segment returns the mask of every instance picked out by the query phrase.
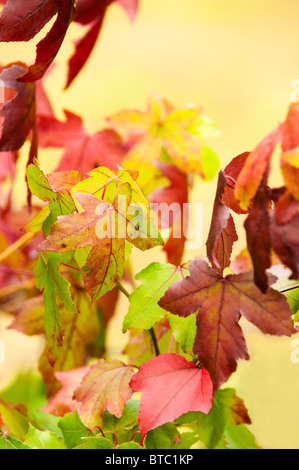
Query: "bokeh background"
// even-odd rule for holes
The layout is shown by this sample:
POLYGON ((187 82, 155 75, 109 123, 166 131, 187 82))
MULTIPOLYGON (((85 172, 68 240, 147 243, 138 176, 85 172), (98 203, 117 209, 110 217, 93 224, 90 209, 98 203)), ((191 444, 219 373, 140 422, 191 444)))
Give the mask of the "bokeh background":
MULTIPOLYGON (((203 106, 205 114, 213 118, 221 132, 219 138, 207 142, 218 153, 222 168, 236 155, 252 148, 285 117, 292 93, 291 82, 299 77, 299 4, 297 0, 140 0, 140 9, 134 24, 130 24, 122 9, 117 4, 110 6, 103 28, 100 40, 85 68, 68 91, 63 91, 66 78, 66 63, 73 50, 73 40, 82 34, 82 28, 73 24, 57 59, 55 67, 44 82, 58 117, 63 118, 62 110, 66 108, 81 115, 89 131, 97 131, 105 126, 105 117, 123 108, 130 107, 145 108, 147 96, 153 89, 179 107, 190 101, 203 106)), ((247 405, 253 423, 250 427, 259 445, 268 448, 299 448, 297 425, 299 418, 299 365, 291 362, 292 344, 293 338, 276 338, 263 335, 254 327, 242 320, 251 360, 239 362, 238 369, 226 386, 234 386, 247 405)), ((0 387, 6 385, 18 371, 36 366, 36 360, 43 344, 40 338, 24 338, 21 334, 5 329, 11 320, 3 315, 0 321, 0 339, 5 341, 5 363, 0 365, 0 387)), ((197 179, 191 200, 204 203, 204 241, 208 233, 216 182, 205 183, 197 179)), ((125 297, 120 303, 116 317, 111 323, 108 336, 109 357, 118 357, 127 337, 121 334, 121 321, 128 308, 125 297)), ((1 63, 5 64, 18 60, 30 63, 33 59, 38 37, 29 44, 1 44, 1 63)), ((137 272, 154 259, 165 260, 164 255, 158 249, 147 253, 138 254, 134 252, 134 271, 137 272)), ((47 172, 52 170, 62 152, 58 149, 43 151, 40 157, 42 169, 47 172)), ((25 154, 19 165, 18 183, 15 194, 16 202, 20 204, 26 192, 24 180, 25 154)), ((236 221, 240 236, 234 250, 236 255, 245 244, 242 216, 236 221)), ((186 254, 186 259, 205 252, 205 246, 186 254)), ((280 173, 274 170, 271 177, 276 184, 280 184, 280 173)))

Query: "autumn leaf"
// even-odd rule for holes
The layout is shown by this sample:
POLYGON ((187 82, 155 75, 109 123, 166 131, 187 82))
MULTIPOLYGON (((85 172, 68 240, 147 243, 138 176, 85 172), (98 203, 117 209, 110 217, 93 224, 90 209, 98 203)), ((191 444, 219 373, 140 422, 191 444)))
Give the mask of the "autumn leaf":
POLYGON ((65 35, 74 14, 74 0, 30 0, 25 3, 20 0, 17 0, 18 6, 14 0, 10 0, 5 7, 0 18, 0 23, 2 18, 3 35, 0 34, 0 41, 11 41, 9 33, 14 28, 14 40, 19 41, 27 41, 36 35, 42 28, 46 24, 50 21, 53 16, 57 13, 56 19, 52 27, 45 37, 38 44, 36 50, 36 59, 34 64, 29 67, 29 71, 18 80, 26 83, 38 80, 44 75, 56 56, 64 39, 65 35), (14 14, 17 8, 18 16, 14 14))
POLYGON ((173 165, 168 163, 157 161, 156 166, 161 172, 170 182, 168 186, 157 189, 150 194, 149 198, 152 204, 157 204, 159 208, 162 208, 160 216, 162 225, 164 221, 166 226, 169 224, 171 228, 168 240, 163 249, 166 253, 168 262, 178 266, 181 264, 185 243, 185 236, 188 224, 188 215, 184 209, 184 204, 188 204, 188 186, 187 175, 173 165), (172 213, 169 211, 173 209, 172 213))
POLYGON ((100 359, 97 364, 92 365, 89 372, 85 375, 80 386, 74 391, 74 399, 82 402, 80 413, 80 417, 86 426, 91 427, 102 422, 103 411, 107 410, 112 414, 118 417, 121 417, 126 403, 131 397, 133 393, 129 384, 131 379, 134 374, 134 370, 132 366, 128 366, 120 361, 111 361, 100 359))
POLYGON ((108 123, 123 135, 127 137, 133 136, 138 137, 137 142, 128 153, 124 160, 125 168, 134 168, 137 161, 153 167, 153 161, 160 158, 162 150, 165 149, 170 158, 172 163, 178 167, 183 173, 192 172, 197 173, 203 178, 212 178, 210 170, 210 165, 213 169, 215 175, 215 167, 214 163, 215 156, 210 155, 209 162, 205 168, 202 161, 201 156, 202 140, 196 135, 194 135, 194 124, 199 119, 201 112, 200 108, 191 106, 180 109, 174 109, 169 103, 157 96, 153 95, 149 98, 147 110, 144 112, 136 110, 124 110, 112 116, 107 119, 108 123))
POLYGON ((141 429, 143 439, 147 432, 165 423, 170 422, 189 411, 200 411, 208 413, 212 405, 212 383, 208 372, 204 369, 198 367, 181 356, 177 354, 162 354, 141 365, 138 373, 131 379, 130 385, 135 392, 142 391, 141 403, 138 417, 140 431, 141 429))
POLYGON ((281 169, 286 186, 289 191, 296 200, 299 200, 299 157, 298 150, 294 150, 289 152, 282 153, 281 160, 281 169))
MULTIPOLYGON (((235 198, 239 201, 241 209, 247 210, 258 189, 267 170, 273 153, 277 145, 281 144, 281 149, 284 154, 293 150, 299 146, 298 132, 299 130, 299 103, 291 103, 285 121, 276 128, 261 141, 246 159, 246 161, 239 175, 235 189, 235 198)), ((282 157, 282 167, 286 164, 282 157)))
POLYGON ((237 200, 236 199, 234 189, 240 173, 247 159, 251 152, 244 152, 231 160, 231 162, 224 168, 223 172, 226 178, 226 185, 222 197, 222 201, 231 209, 238 214, 247 213, 247 211, 242 210, 237 200))
POLYGON ((269 198, 267 188, 261 186, 258 191, 255 197, 248 216, 244 224, 247 238, 247 246, 252 260, 254 272, 254 283, 260 288, 263 293, 266 293, 269 285, 268 278, 265 271, 271 266, 271 251, 270 226, 268 210, 269 198))
POLYGON ((226 204, 221 200, 224 193, 227 182, 227 180, 223 172, 219 172, 218 184, 214 204, 211 225, 206 245, 207 247, 207 254, 210 261, 215 269, 219 269, 221 272, 230 265, 230 259, 232 251, 233 243, 238 240, 233 219, 226 204))
POLYGON ((35 84, 22 83, 18 82, 18 78, 23 75, 27 69, 21 64, 13 64, 1 70, 0 79, 4 85, 5 96, 6 100, 1 108, 0 113, 2 125, 0 144, 0 151, 14 151, 20 149, 23 145, 28 135, 35 125, 36 115, 35 84))
POLYGON ((41 170, 37 161, 35 159, 34 163, 28 166, 26 174, 29 188, 32 194, 44 201, 49 201, 49 205, 50 215, 43 222, 43 229, 47 234, 51 226, 56 220, 58 216, 73 213, 76 209, 73 199, 67 187, 60 188, 56 191, 51 185, 46 176, 41 170))
POLYGON ((279 257, 284 265, 288 267, 292 272, 291 279, 299 279, 299 252, 298 248, 299 242, 298 236, 299 222, 299 216, 298 212, 289 220, 285 223, 277 223, 274 211, 270 212, 270 233, 272 245, 275 252, 279 257))
POLYGON ((235 197, 239 202, 241 209, 245 211, 247 210, 259 187, 266 172, 273 153, 276 146, 279 142, 280 134, 280 127, 278 127, 263 139, 250 154, 247 158, 245 163, 239 175, 235 189, 235 197))
POLYGON ((81 402, 73 401, 73 395, 74 391, 80 384, 83 378, 87 373, 90 367, 86 366, 80 368, 63 371, 59 371, 55 372, 55 376, 57 380, 61 383, 61 388, 56 394, 42 409, 45 413, 50 413, 54 415, 63 417, 66 413, 72 413, 76 408, 79 412, 81 406, 81 402))
MULTIPOLYGON (((76 7, 77 12, 75 18, 75 22, 85 26, 88 25, 89 28, 84 37, 75 42, 75 51, 69 62, 69 69, 67 83, 65 88, 68 88, 86 63, 95 45, 101 30, 103 24, 107 9, 115 0, 102 0, 99 2, 96 0, 77 0, 76 7)), ((117 0, 120 5, 124 8, 131 20, 133 20, 136 14, 138 6, 138 0, 117 0)))
POLYGON ((173 283, 159 302, 160 306, 170 312, 184 317, 197 312, 197 333, 193 350, 202 364, 209 372, 213 382, 215 391, 225 382, 236 369, 238 359, 249 359, 246 344, 239 324, 240 314, 244 316, 264 333, 275 335, 290 335, 296 332, 290 321, 291 312, 284 296, 273 289, 264 294, 254 285, 252 272, 247 272, 237 275, 229 275, 223 278, 203 260, 196 258, 190 262, 190 275, 183 280, 173 283))
POLYGON ((126 152, 126 148, 120 137, 115 131, 108 129, 92 134, 88 133, 83 125, 82 119, 75 114, 65 110, 66 121, 59 121, 53 116, 40 116, 38 121, 39 137, 39 143, 42 148, 54 147, 65 148, 65 152, 57 168, 57 172, 75 169, 83 174, 87 173, 95 168, 99 166, 104 166, 117 171, 117 164, 120 164, 122 159, 126 152))

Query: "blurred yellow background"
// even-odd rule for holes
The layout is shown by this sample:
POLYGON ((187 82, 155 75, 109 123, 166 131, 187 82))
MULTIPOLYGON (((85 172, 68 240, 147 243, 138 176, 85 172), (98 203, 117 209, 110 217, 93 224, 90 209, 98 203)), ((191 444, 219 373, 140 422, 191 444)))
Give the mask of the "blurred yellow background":
MULTIPOLYGON (((299 0, 141 0, 141 5, 135 23, 131 25, 121 8, 116 4, 110 7, 105 21, 100 40, 85 68, 67 92, 62 91, 66 78, 66 63, 73 50, 72 41, 84 32, 79 26, 73 25, 57 58, 57 65, 44 82, 58 116, 62 118, 62 110, 66 108, 82 115, 89 131, 97 131, 104 127, 104 117, 126 107, 144 108, 148 94, 154 90, 178 106, 191 102, 203 106, 205 114, 213 118, 221 132, 221 137, 207 143, 217 152, 223 167, 238 153, 250 150, 285 117, 292 92, 291 82, 299 77, 299 0)), ((227 385, 236 387, 239 395, 244 399, 253 422, 250 428, 260 446, 268 448, 299 448, 296 423, 299 419, 299 364, 293 364, 290 359, 292 338, 275 338, 263 335, 254 327, 242 320, 251 360, 239 362, 239 367, 227 385)), ((0 324, 0 339, 4 339, 6 347, 6 363, 0 365, 0 384, 7 383, 16 371, 33 365, 41 346, 40 340, 23 339, 21 334, 4 330, 9 320, 5 317, 0 324)), ((216 181, 207 184, 197 179, 191 200, 204 203, 204 241, 208 233, 216 181)), ((1 63, 5 64, 18 60, 29 62, 33 60, 35 39, 31 44, 1 44, 1 63)), ((121 321, 127 310, 127 300, 122 299, 116 318, 111 324, 108 340, 110 356, 116 356, 127 339, 121 335, 121 321)), ((134 271, 137 272, 155 259, 165 260, 160 250, 156 249, 147 253, 134 253, 134 271)), ((53 168, 53 158, 58 158, 60 151, 47 150, 41 153, 41 167, 47 172, 53 168)), ((234 250, 236 255, 245 244, 242 216, 237 222, 240 238, 234 250)), ((23 179, 24 165, 19 167, 19 181, 16 197, 21 197, 26 191, 23 179)), ((186 254, 186 259, 205 252, 205 246, 186 254)), ((277 185, 280 181, 280 173, 274 172, 272 179, 277 185)))

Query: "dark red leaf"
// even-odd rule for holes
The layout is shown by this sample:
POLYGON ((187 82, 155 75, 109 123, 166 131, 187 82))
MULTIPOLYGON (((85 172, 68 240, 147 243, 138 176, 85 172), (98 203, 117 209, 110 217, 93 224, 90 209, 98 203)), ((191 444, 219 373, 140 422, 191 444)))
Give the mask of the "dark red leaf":
MULTIPOLYGON (((57 16, 55 23, 45 38, 38 43, 36 51, 36 60, 34 64, 29 67, 29 71, 18 80, 24 82, 30 82, 35 81, 43 77, 49 67, 55 58, 61 46, 70 23, 72 20, 74 13, 74 0, 52 0, 52 2, 56 6, 57 16)), ((23 5, 28 3, 23 2, 23 5)))
POLYGON ((256 287, 253 281, 253 275, 251 271, 236 275, 229 275, 223 278, 202 259, 196 258, 190 262, 190 275, 181 281, 174 282, 159 302, 160 306, 170 312, 185 317, 197 311, 197 332, 193 350, 203 365, 209 372, 213 382, 215 391, 223 384, 236 369, 238 359, 249 359, 246 344, 239 324, 240 314, 244 316, 264 333, 276 335, 291 335, 297 331, 292 326, 290 321, 291 311, 284 295, 270 288, 265 295, 256 287))
POLYGON ((36 118, 35 84, 23 83, 18 82, 18 78, 23 74, 26 69, 19 64, 14 64, 4 69, 0 74, 0 78, 3 82, 6 90, 13 94, 8 101, 5 102, 0 111, 0 115, 3 121, 2 126, 2 130, 0 142, 0 151, 12 151, 20 149, 24 143, 30 131, 34 126, 36 118))
POLYGON ((222 202, 222 197, 224 193, 227 182, 226 177, 222 171, 219 174, 217 189, 214 204, 212 219, 209 233, 206 245, 207 247, 207 255, 214 268, 219 269, 221 272, 230 265, 230 258, 233 244, 238 238, 232 217, 226 204, 222 202))
POLYGON ((264 294, 268 288, 268 278, 265 272, 271 265, 271 256, 270 225, 268 211, 269 198, 267 189, 261 187, 258 192, 254 200, 250 213, 245 222, 244 225, 247 237, 247 246, 252 260, 254 271, 254 281, 264 294))

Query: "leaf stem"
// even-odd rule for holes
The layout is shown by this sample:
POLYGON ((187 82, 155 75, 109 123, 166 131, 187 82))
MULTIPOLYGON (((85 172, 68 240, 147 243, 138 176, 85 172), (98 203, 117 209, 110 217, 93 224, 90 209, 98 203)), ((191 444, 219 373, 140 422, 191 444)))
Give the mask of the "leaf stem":
MULTIPOLYGON (((157 338, 155 332, 153 328, 150 328, 150 333, 154 348, 155 354, 157 357, 160 353, 157 340, 157 338)), ((122 292, 128 299, 130 295, 123 285, 118 281, 116 285, 121 292, 122 292)))
POLYGON ((299 285, 295 285, 297 286, 293 286, 289 288, 279 291, 281 293, 287 292, 293 290, 298 289, 299 287, 299 285))
POLYGON ((33 232, 28 232, 21 237, 17 240, 11 245, 2 252, 0 254, 0 263, 7 259, 7 258, 20 248, 27 244, 36 234, 33 232))
POLYGON ((158 345, 157 338, 155 332, 153 328, 149 328, 151 329, 149 330, 151 335, 152 340, 155 352, 155 355, 158 356, 160 355, 160 353, 158 345))
POLYGON ((130 295, 129 293, 122 284, 118 281, 116 285, 119 290, 120 290, 128 299, 130 295))

